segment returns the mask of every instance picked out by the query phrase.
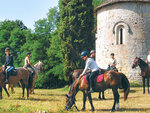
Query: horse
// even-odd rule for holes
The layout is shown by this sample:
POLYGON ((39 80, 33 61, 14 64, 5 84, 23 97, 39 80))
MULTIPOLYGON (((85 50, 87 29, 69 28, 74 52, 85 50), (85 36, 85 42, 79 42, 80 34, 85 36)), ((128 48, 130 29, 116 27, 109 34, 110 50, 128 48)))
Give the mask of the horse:
MULTIPOLYGON (((29 89, 32 85, 32 77, 30 75, 29 71, 26 69, 22 67, 18 67, 20 68, 16 68, 17 72, 17 74, 15 75, 9 75, 8 82, 8 84, 15 84, 19 82, 20 81, 22 85, 23 92, 22 93, 22 97, 24 97, 24 91, 26 87, 27 93, 27 100, 29 97, 29 89)), ((5 81, 5 76, 3 72, 4 71, 4 67, 0 67, 0 86, 4 88, 5 90, 6 86, 7 85, 3 82, 5 81)), ((8 90, 7 92, 7 88, 5 91, 6 91, 7 95, 9 95, 8 90)))
POLYGON ((150 74, 150 70, 148 64, 141 59, 142 58, 136 57, 134 60, 132 67, 133 68, 137 68, 135 67, 139 66, 141 70, 141 74, 140 75, 142 76, 143 86, 143 94, 145 94, 145 79, 147 79, 148 95, 149 93, 149 82, 150 74))
MULTIPOLYGON (((29 92, 30 94, 33 93, 34 94, 35 83, 37 78, 38 78, 39 71, 40 72, 44 71, 44 63, 41 61, 40 61, 34 65, 35 73, 35 75, 33 77, 32 87, 31 87, 29 92)), ((8 87, 7 89, 8 91, 10 86, 11 88, 11 92, 14 93, 15 93, 13 86, 13 84, 8 84, 8 87)), ((19 85, 22 87, 21 83, 19 81, 19 85)))
MULTIPOLYGON (((70 73, 69 80, 69 85, 73 83, 80 75, 83 71, 83 69, 78 69, 74 70, 74 71, 70 73)), ((102 91, 102 98, 101 96, 101 92, 99 92, 99 97, 98 95, 99 100, 103 100, 101 99, 105 100, 104 91, 102 91)), ((103 72, 107 70, 101 69, 103 72)))
MULTIPOLYGON (((124 90, 124 101, 127 100, 128 94, 129 94, 130 86, 129 82, 127 78, 123 73, 112 71, 106 71, 103 76, 104 76, 104 77, 103 81, 99 82, 94 81, 95 85, 94 90, 96 92, 103 91, 109 88, 111 88, 113 92, 114 100, 113 106, 111 110, 112 112, 115 111, 115 106, 117 111, 119 108, 119 96, 118 89, 122 84, 122 86, 124 90), (117 106, 116 104, 117 102, 117 106)), ((82 110, 85 110, 86 97, 88 96, 89 101, 91 106, 91 110, 93 111, 95 110, 93 104, 92 100, 91 93, 88 93, 89 87, 88 83, 85 82, 84 76, 80 76, 82 77, 77 78, 73 83, 70 88, 68 96, 66 93, 66 99, 65 110, 67 110, 71 109, 72 106, 75 105, 75 97, 79 90, 81 90, 83 93, 83 105, 82 110)))
POLYGON ((33 81, 32 86, 30 90, 30 94, 33 93, 34 94, 35 83, 37 78, 38 78, 38 76, 39 72, 43 72, 44 70, 44 63, 41 61, 40 61, 34 65, 35 73, 35 75, 33 77, 33 81))

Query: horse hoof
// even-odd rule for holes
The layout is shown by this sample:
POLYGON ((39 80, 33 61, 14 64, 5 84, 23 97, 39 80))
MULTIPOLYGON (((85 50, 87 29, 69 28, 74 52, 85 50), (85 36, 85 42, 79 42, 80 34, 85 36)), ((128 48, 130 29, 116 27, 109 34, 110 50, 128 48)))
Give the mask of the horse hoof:
POLYGON ((91 111, 95 111, 95 109, 93 107, 91 111))
POLYGON ((100 97, 99 100, 102 100, 100 97))
POLYGON ((29 100, 29 97, 27 97, 26 100, 29 100))
POLYGON ((82 108, 81 111, 84 111, 85 109, 86 108, 82 108))
POLYGON ((113 109, 109 112, 114 112, 116 110, 113 109))

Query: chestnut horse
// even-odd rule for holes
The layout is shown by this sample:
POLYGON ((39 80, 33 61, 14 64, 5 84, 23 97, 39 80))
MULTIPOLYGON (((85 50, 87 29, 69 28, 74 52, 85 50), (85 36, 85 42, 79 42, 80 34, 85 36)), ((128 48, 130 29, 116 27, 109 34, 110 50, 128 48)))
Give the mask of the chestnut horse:
POLYGON ((139 66, 141 70, 141 74, 143 83, 143 95, 145 92, 145 79, 147 79, 148 95, 149 93, 149 82, 150 74, 150 70, 148 64, 141 59, 137 57, 134 59, 134 61, 132 67, 133 68, 137 68, 135 67, 139 66))
MULTIPOLYGON (((94 91, 97 92, 107 90, 105 89, 111 88, 113 92, 114 99, 114 103, 112 108, 111 111, 118 110, 119 108, 119 96, 118 89, 122 84, 122 86, 124 90, 124 100, 126 100, 128 96, 130 88, 130 85, 128 80, 126 76, 122 73, 117 72, 113 71, 107 71, 104 73, 104 77, 103 81, 99 82, 95 82, 95 86, 94 91), (117 107, 116 105, 117 102, 117 107)), ((74 81, 74 82, 71 86, 69 92, 69 94, 65 96, 68 98, 66 98, 66 102, 65 109, 67 110, 71 109, 72 106, 75 105, 75 97, 79 90, 81 90, 82 91, 84 95, 83 100, 83 106, 82 110, 85 110, 86 97, 88 96, 89 101, 92 109, 92 111, 94 111, 94 107, 92 101, 91 93, 88 93, 89 88, 88 83, 84 82, 84 76, 82 76, 80 77, 74 81)))
MULTIPOLYGON (((11 76, 11 74, 8 79, 8 84, 15 84, 19 82, 21 82, 23 89, 22 87, 23 90, 23 94, 22 92, 23 96, 21 97, 24 97, 24 91, 26 87, 27 91, 27 100, 29 97, 29 88, 31 88, 32 84, 32 77, 29 76, 30 73, 29 72, 27 69, 20 67, 21 68, 17 68, 17 75, 13 76, 15 75, 11 76)), ((0 86, 4 88, 5 89, 6 88, 6 84, 4 83, 5 79, 5 75, 3 73, 4 68, 2 67, 0 67, 0 86)), ((7 94, 7 89, 5 90, 6 92, 7 94)))
MULTIPOLYGON (((80 75, 83 71, 83 69, 78 69, 74 70, 74 71, 70 73, 69 80, 69 85, 73 83, 80 75)), ((101 96, 101 92, 99 92, 99 97, 98 97, 100 101, 101 99, 105 100, 104 91, 102 91, 102 99, 101 96)), ((106 70, 102 69, 101 69, 104 73, 106 70)))
MULTIPOLYGON (((44 70, 44 63, 41 61, 40 61, 34 65, 35 73, 34 77, 33 75, 32 87, 31 87, 29 92, 30 94, 33 93, 34 94, 35 83, 37 78, 38 78, 38 76, 39 72, 43 72, 44 70)), ((11 90, 12 94, 15 93, 13 86, 13 84, 8 84, 8 86, 7 90, 9 91, 9 87, 11 87, 11 90)), ((20 87, 22 87, 21 83, 19 82, 20 87)))

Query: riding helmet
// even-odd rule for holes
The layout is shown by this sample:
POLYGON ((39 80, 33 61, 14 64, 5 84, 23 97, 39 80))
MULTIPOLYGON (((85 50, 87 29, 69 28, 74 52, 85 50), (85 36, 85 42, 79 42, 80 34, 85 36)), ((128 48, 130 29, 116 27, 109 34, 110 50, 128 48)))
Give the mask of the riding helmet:
POLYGON ((27 52, 26 55, 30 55, 31 53, 32 52, 27 52))
POLYGON ((89 54, 85 51, 84 50, 81 54, 81 58, 82 58, 87 55, 89 54))
POLYGON ((95 53, 95 50, 91 50, 90 53, 90 54, 95 53))

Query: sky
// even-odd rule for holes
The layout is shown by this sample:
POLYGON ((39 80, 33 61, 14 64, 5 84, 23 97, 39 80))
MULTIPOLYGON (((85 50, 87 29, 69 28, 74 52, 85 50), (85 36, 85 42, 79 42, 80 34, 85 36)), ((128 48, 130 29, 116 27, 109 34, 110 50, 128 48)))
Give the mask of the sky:
POLYGON ((39 20, 40 19, 45 18, 47 13, 48 13, 49 9, 55 7, 53 6, 58 6, 58 1, 60 0, 0 0, 0 21, 2 21, 6 19, 9 20, 22 20, 25 25, 26 26, 31 29, 33 30, 34 29, 34 25, 35 21, 39 20))

